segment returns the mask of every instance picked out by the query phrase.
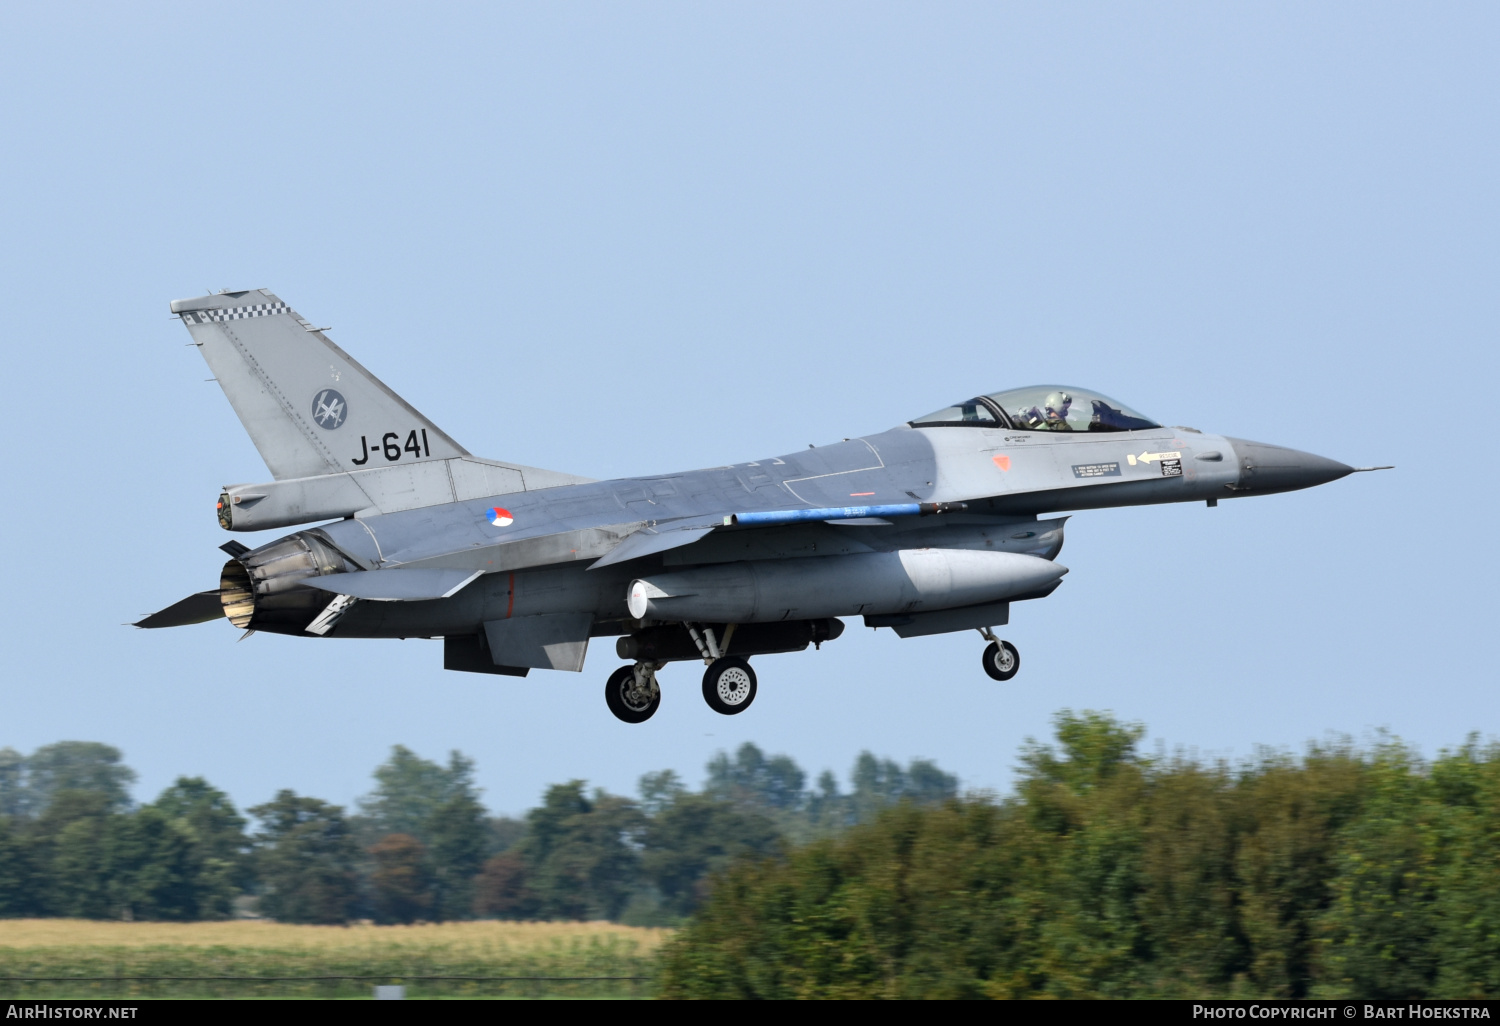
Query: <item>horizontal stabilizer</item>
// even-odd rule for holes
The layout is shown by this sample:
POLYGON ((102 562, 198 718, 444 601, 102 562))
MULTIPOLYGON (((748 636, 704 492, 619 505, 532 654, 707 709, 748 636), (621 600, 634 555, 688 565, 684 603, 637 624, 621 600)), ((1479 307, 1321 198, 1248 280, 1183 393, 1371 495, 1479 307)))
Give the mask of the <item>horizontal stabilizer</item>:
POLYGON ((718 518, 695 518, 695 522, 659 528, 645 528, 626 537, 608 553, 590 565, 591 570, 667 551, 694 543, 704 538, 719 522, 718 518))
POLYGON ((133 625, 142 628, 159 628, 189 625, 218 619, 225 616, 218 589, 190 596, 158 612, 148 616, 133 625))
POLYGON ((414 601, 435 600, 451 597, 481 575, 482 571, 415 568, 391 568, 306 578, 301 583, 327 592, 373 601, 414 601))

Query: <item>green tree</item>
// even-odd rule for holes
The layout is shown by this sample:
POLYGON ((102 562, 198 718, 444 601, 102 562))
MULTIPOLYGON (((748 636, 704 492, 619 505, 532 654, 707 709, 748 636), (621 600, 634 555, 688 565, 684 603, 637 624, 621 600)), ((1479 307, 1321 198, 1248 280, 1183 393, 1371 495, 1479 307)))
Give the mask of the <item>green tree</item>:
POLYGON ((105 906, 118 918, 181 921, 203 918, 199 889, 199 866, 190 834, 159 809, 147 807, 132 814, 109 816, 103 838, 105 906))
POLYGON ((474 902, 474 881, 484 862, 487 853, 488 827, 484 808, 469 794, 459 791, 434 809, 425 824, 430 846, 428 852, 431 863, 434 894, 433 906, 436 917, 443 920, 466 918, 471 915, 474 902))
POLYGON ((1437 954, 1437 977, 1430 996, 1453 999, 1488 997, 1500 992, 1500 745, 1481 746, 1474 736, 1460 750, 1443 753, 1431 766, 1432 799, 1441 804, 1439 850, 1443 859, 1437 869, 1438 891, 1432 912, 1437 933, 1432 942, 1437 954))
POLYGON ((856 823, 872 821, 881 810, 899 801, 905 790, 906 783, 905 774, 900 765, 890 759, 879 759, 868 751, 862 751, 857 758, 851 776, 853 790, 850 800, 852 819, 856 823))
POLYGON ((121 764, 121 752, 114 747, 96 742, 64 741, 41 747, 25 760, 25 801, 26 810, 34 815, 44 811, 58 793, 65 791, 95 792, 106 797, 110 809, 122 812, 132 804, 127 788, 137 779, 134 771, 121 764))
POLYGON ((30 830, 30 841, 39 878, 38 902, 45 914, 94 918, 114 918, 106 888, 108 865, 106 850, 109 821, 114 814, 109 796, 97 791, 67 791, 55 793, 30 830))
POLYGON ((1144 731, 1142 724, 1120 724, 1110 714, 1087 710, 1075 715, 1071 710, 1063 710, 1053 719, 1059 750, 1049 745, 1040 745, 1029 739, 1022 751, 1023 778, 1028 781, 1062 785, 1075 794, 1080 794, 1103 784, 1122 766, 1143 764, 1136 750, 1144 731))
POLYGON ((446 767, 422 758, 403 746, 397 745, 392 748, 390 759, 375 769, 376 788, 360 802, 361 813, 374 821, 380 834, 406 833, 428 844, 427 831, 428 823, 437 808, 458 795, 477 800, 478 794, 473 785, 473 761, 456 751, 451 752, 446 767))
POLYGON ((117 812, 107 792, 67 790, 53 794, 44 812, 34 820, 7 820, 12 856, 1 861, 15 866, 0 874, 23 882, 29 894, 23 905, 34 913, 106 919, 192 920, 214 916, 212 891, 205 892, 203 869, 194 838, 186 823, 151 805, 130 813, 117 812))
POLYGON ((526 862, 519 853, 506 852, 491 857, 486 861, 476 882, 474 913, 478 917, 517 920, 530 919, 536 916, 540 907, 540 901, 528 884, 526 862))
POLYGON ((1147 956, 1154 964, 1156 996, 1194 996, 1210 988, 1227 987, 1248 968, 1248 947, 1239 921, 1240 883, 1235 870, 1235 853, 1240 842, 1241 815, 1231 771, 1223 765, 1205 767, 1179 757, 1153 775, 1143 799, 1136 911, 1147 956))
POLYGON ((503 853, 515 847, 525 835, 526 821, 505 816, 488 818, 486 825, 486 852, 491 855, 503 853))
POLYGON ((474 899, 474 880, 492 846, 491 828, 473 782, 474 762, 456 751, 451 752, 446 768, 423 758, 397 744, 388 760, 375 770, 376 789, 360 803, 375 835, 404 834, 417 838, 427 855, 426 873, 433 886, 432 915, 438 919, 464 918, 472 914, 474 899))
POLYGON ((713 874, 724 872, 736 858, 767 855, 778 849, 779 831, 767 816, 703 795, 683 794, 651 818, 644 831, 640 873, 661 895, 661 906, 671 917, 691 914, 706 894, 713 874))
POLYGON ((44 902, 45 882, 36 871, 33 849, 30 839, 21 822, 14 816, 0 816, 0 918, 8 918, 40 915, 46 911, 44 902))
POLYGON ((883 809, 904 800, 925 804, 941 802, 956 796, 958 779, 942 771, 929 760, 914 760, 906 770, 892 760, 878 758, 865 750, 858 757, 852 772, 853 792, 848 801, 851 822, 869 822, 883 809))
POLYGON ((255 861, 263 889, 261 908, 266 915, 279 921, 299 923, 344 923, 352 916, 357 896, 355 865, 358 853, 341 808, 310 797, 300 797, 290 790, 281 790, 272 801, 248 810, 261 823, 261 828, 254 837, 255 861))
POLYGON ((981 997, 1006 995, 1004 960, 1016 926, 1027 921, 1033 909, 1012 907, 1009 871, 1019 867, 994 855, 1007 850, 1002 810, 984 802, 932 808, 903 803, 887 808, 874 821, 792 851, 785 858, 740 862, 723 878, 691 922, 663 951, 662 995, 669 997, 849 998, 981 997))
POLYGON ((737 751, 733 759, 721 751, 709 764, 706 791, 719 797, 764 808, 787 811, 798 808, 802 804, 805 774, 790 757, 784 755, 767 757, 759 747, 746 741, 737 751))
POLYGON ((816 789, 808 793, 805 805, 805 814, 809 837, 825 836, 850 826, 852 821, 848 798, 841 793, 836 776, 830 770, 824 770, 819 776, 816 789))
POLYGON ((998 806, 982 798, 961 802, 952 797, 957 783, 928 764, 906 767, 864 753, 854 772, 856 807, 867 821, 844 834, 794 850, 784 858, 740 863, 729 870, 686 930, 667 948, 664 992, 674 996, 873 997, 1083 996, 1140 993, 1148 977, 1139 970, 1154 954, 1139 910, 1150 885, 1143 858, 1152 767, 1134 754, 1139 731, 1098 713, 1059 718, 1056 750, 1032 744, 1018 799, 998 806), (1050 806, 1046 815, 1034 815, 1032 801, 1050 806))
POLYGON ((915 759, 909 764, 906 775, 907 785, 903 796, 919 804, 939 804, 956 797, 958 790, 958 778, 941 770, 932 760, 915 759))
POLYGON ((1013 874, 1014 901, 1034 909, 1023 929, 1028 943, 1012 952, 1015 958, 1003 971, 1007 993, 1035 992, 1057 997, 1116 996, 1129 988, 1128 970, 1146 953, 1146 941, 1135 908, 1143 889, 1142 847, 1148 764, 1135 754, 1142 727, 1120 723, 1108 714, 1088 711, 1076 715, 1066 709, 1055 717, 1055 747, 1028 740, 1023 750, 1018 792, 1023 801, 1007 811, 1019 818, 1017 837, 1026 862, 1013 874))
POLYGON ((668 769, 660 771, 649 772, 641 776, 638 782, 638 792, 640 796, 640 808, 646 816, 653 817, 670 806, 688 792, 679 775, 674 770, 668 769))
POLYGON ((1269 753, 1244 773, 1236 788, 1240 836, 1234 855, 1239 895, 1238 919, 1250 951, 1246 979, 1255 994, 1276 997, 1303 997, 1314 985, 1318 919, 1329 906, 1341 831, 1358 813, 1365 791, 1365 767, 1358 754, 1346 746, 1313 747, 1299 763, 1288 756, 1269 753))
POLYGON ((425 850, 419 841, 407 834, 391 834, 369 849, 375 865, 371 880, 376 920, 383 923, 411 923, 420 919, 430 918, 433 905, 433 897, 425 850))
POLYGON ((26 814, 24 786, 24 773, 25 759, 18 751, 8 746, 0 749, 0 816, 11 817, 20 816, 26 814))
POLYGON ((232 915, 234 899, 251 885, 253 874, 244 820, 226 794, 199 777, 180 777, 149 806, 166 816, 190 841, 194 871, 194 890, 198 918, 221 919, 232 915))
POLYGON ((529 886, 536 896, 541 917, 580 920, 617 918, 630 896, 637 877, 639 857, 636 844, 644 821, 638 809, 630 801, 597 791, 592 799, 585 795, 583 780, 549 787, 542 805, 528 813, 528 833, 516 849, 526 865, 529 886))
POLYGON ((1431 798, 1431 783, 1417 757, 1397 741, 1381 743, 1365 767, 1364 798, 1358 814, 1343 828, 1331 860, 1330 903, 1316 927, 1323 940, 1319 956, 1325 982, 1318 992, 1378 999, 1421 998, 1429 992, 1437 973, 1436 903, 1442 834, 1442 806, 1431 798))
POLYGON ((737 861, 664 953, 663 993, 669 996, 849 997, 1114 996, 1482 995, 1500 983, 1500 844, 1500 750, 1470 747, 1427 768, 1398 743, 1361 753, 1346 746, 1314 747, 1300 760, 1272 753, 1239 769, 1139 756, 1141 729, 1104 714, 1063 712, 1051 745, 1027 744, 1014 795, 1002 803, 973 798, 925 806, 891 798, 907 789, 894 764, 866 759, 855 784, 885 804, 871 822, 770 859, 737 861))
POLYGON ((1023 890, 1023 900, 1042 903, 1047 915, 1038 928, 1039 951, 1045 954, 1031 963, 1041 993, 1063 998, 1127 996, 1140 984, 1135 970, 1151 955, 1137 908, 1145 893, 1143 851, 1150 783, 1140 765, 1119 765, 1099 779, 1074 783, 1084 791, 1070 795, 1070 828, 1065 832, 1038 831, 1037 844, 1049 853, 1049 865, 1035 867, 1022 881, 1037 881, 1023 890))

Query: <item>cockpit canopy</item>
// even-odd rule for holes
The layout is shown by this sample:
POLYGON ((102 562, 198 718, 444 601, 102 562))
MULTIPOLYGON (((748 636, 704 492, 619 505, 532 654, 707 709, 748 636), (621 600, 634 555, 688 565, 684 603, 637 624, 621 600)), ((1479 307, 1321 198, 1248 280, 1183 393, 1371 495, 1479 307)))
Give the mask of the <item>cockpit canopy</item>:
POLYGON ((978 396, 909 422, 914 427, 974 426, 1016 430, 1083 432, 1114 432, 1156 428, 1160 425, 1103 395, 1065 386, 1041 385, 978 396))

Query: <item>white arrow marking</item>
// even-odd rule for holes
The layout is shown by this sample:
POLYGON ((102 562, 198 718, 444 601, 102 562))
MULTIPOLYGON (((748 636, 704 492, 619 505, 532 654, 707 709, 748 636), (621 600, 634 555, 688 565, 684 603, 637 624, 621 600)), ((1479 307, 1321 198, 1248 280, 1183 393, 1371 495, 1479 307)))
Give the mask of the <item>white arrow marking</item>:
POLYGON ((1139 463, 1149 463, 1167 459, 1177 459, 1181 457, 1180 451, 1154 453, 1144 452, 1139 456, 1131 455, 1127 456, 1128 463, 1133 466, 1139 463))

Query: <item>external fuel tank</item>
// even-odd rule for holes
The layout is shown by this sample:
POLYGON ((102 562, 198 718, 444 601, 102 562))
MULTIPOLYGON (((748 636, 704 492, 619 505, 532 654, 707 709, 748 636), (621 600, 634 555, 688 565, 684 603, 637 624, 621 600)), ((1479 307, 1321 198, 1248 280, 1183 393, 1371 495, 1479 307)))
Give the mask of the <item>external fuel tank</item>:
POLYGON ((628 610, 636 619, 744 623, 845 616, 909 613, 997 602, 1047 589, 1068 572, 1066 568, 1042 557, 1007 552, 919 548, 816 558, 748 561, 653 575, 630 582, 628 610))

